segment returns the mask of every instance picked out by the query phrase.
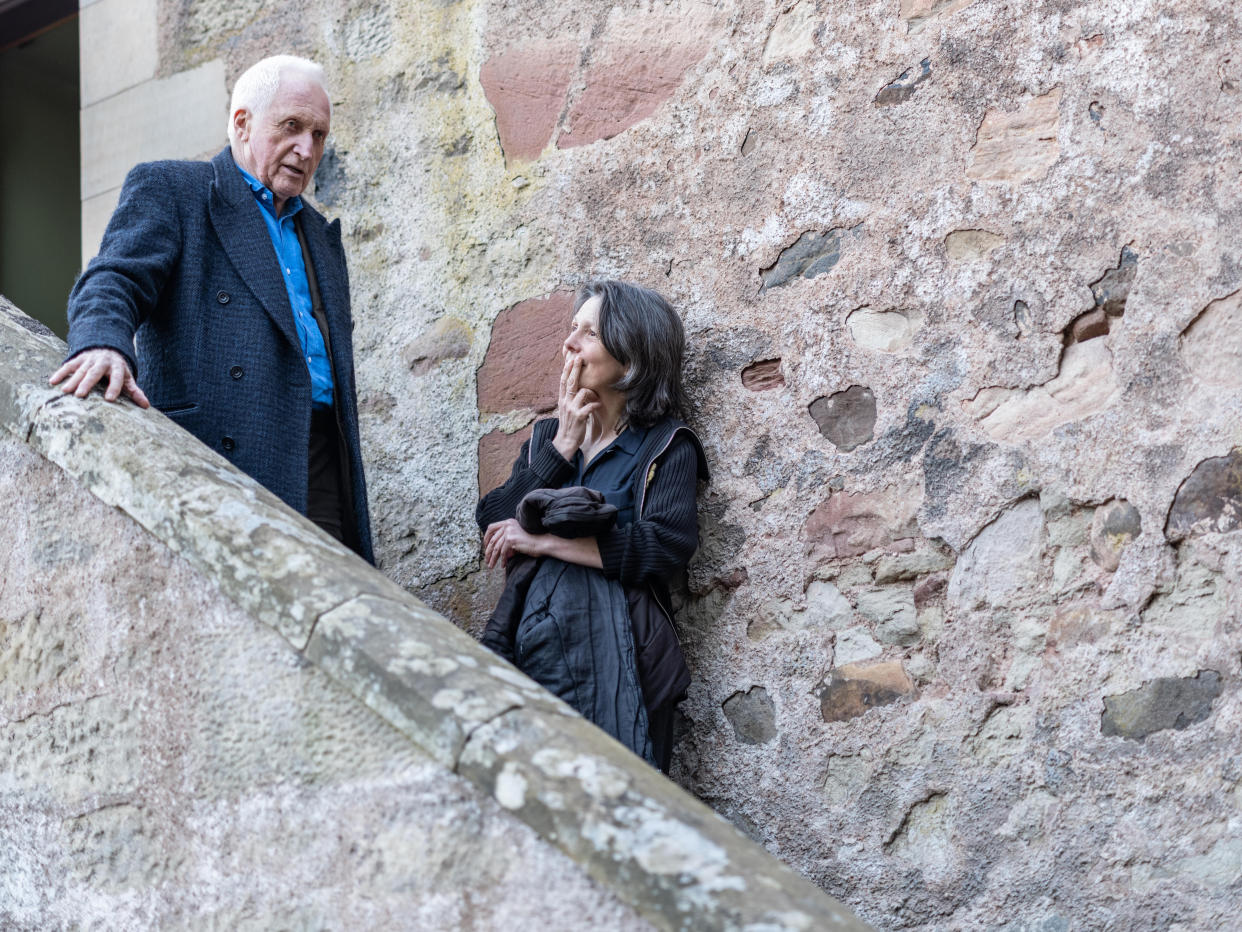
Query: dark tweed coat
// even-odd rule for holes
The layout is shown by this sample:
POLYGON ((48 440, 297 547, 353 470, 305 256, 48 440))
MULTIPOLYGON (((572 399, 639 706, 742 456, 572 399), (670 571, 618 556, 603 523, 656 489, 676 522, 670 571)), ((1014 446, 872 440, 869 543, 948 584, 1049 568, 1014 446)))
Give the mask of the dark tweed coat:
MULTIPOLYGON (((164 161, 138 165, 128 175, 99 252, 76 283, 69 300, 69 355, 94 347, 114 348, 128 359, 152 404, 300 512, 306 513, 311 386, 276 253, 252 193, 226 148, 209 163, 164 161)), ((332 351, 336 403, 350 459, 356 522, 363 556, 373 562, 366 490, 359 444, 348 277, 338 220, 330 224, 304 201, 302 224, 324 303, 332 351)))

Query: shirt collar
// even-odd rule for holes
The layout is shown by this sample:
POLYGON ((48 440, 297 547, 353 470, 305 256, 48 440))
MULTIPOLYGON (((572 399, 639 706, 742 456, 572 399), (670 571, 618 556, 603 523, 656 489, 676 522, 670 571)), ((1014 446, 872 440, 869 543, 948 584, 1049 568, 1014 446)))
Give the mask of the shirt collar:
MULTIPOLYGON (((274 193, 235 161, 236 166, 262 206, 275 216, 275 206, 274 193)), ((299 195, 287 200, 287 208, 280 218, 291 217, 302 208, 302 201, 299 195)))
POLYGON ((647 429, 636 428, 632 426, 627 426, 612 443, 628 455, 633 455, 638 451, 647 433, 647 429))

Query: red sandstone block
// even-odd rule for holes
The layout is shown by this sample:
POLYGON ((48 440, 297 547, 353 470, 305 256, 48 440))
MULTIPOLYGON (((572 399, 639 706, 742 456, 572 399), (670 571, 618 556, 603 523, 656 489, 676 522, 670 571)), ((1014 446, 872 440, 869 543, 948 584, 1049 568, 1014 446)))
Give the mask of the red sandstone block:
POLYGON ((586 74, 585 88, 572 107, 564 130, 557 140, 557 148, 565 149, 611 138, 651 115, 676 92, 686 72, 703 57, 706 47, 696 37, 673 37, 672 41, 656 46, 625 45, 608 50, 586 74))
POLYGON ((478 475, 480 496, 503 484, 508 477, 513 463, 520 451, 521 445, 531 436, 533 425, 528 426, 511 434, 506 434, 501 431, 493 431, 480 438, 478 446, 478 475))
POLYGON ((547 297, 525 300, 501 312, 492 327, 490 344, 477 376, 478 408, 483 413, 505 413, 520 409, 529 409, 541 414, 555 409, 563 363, 559 348, 568 334, 573 311, 573 292, 555 292, 547 297))
POLYGON ((506 159, 535 160, 551 138, 564 105, 569 86, 576 70, 580 50, 574 42, 562 40, 530 44, 508 50, 489 59, 480 69, 480 82, 486 96, 496 115, 497 129, 506 159))

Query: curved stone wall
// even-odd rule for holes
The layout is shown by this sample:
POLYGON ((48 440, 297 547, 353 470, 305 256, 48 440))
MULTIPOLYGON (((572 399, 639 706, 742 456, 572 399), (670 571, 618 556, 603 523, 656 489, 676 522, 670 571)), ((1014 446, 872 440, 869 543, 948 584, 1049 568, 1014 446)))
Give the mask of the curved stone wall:
POLYGON ((224 70, 227 84, 260 55, 291 48, 323 60, 336 91, 332 147, 317 178, 319 202, 343 219, 354 287, 364 431, 382 566, 388 576, 473 632, 495 600, 498 578, 479 569, 472 501, 505 470, 532 419, 549 406, 549 369, 572 289, 591 275, 625 276, 663 289, 682 313, 691 339, 689 387, 716 481, 701 500, 703 543, 680 598, 680 626, 697 680, 685 708, 674 778, 784 860, 883 928, 1156 928, 1229 925, 1242 875, 1239 755, 1238 415, 1242 205, 1242 12, 1224 0, 999 3, 994 0, 556 2, 320 0, 273 5, 157 2, 159 79, 224 70))

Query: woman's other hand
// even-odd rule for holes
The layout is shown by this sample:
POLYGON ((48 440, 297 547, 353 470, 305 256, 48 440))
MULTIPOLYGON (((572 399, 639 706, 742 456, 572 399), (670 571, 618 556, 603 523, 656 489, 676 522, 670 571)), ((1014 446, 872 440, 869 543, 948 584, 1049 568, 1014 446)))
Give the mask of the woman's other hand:
POLYGON ((490 568, 505 564, 515 552, 536 556, 540 555, 539 540, 547 535, 532 535, 524 530, 515 518, 490 524, 484 533, 483 542, 485 563, 490 568))
POLYGON ((579 387, 583 360, 575 354, 567 353, 560 380, 558 399, 558 429, 552 444, 566 461, 570 461, 584 442, 590 417, 600 411, 602 406, 598 396, 593 390, 579 387))

